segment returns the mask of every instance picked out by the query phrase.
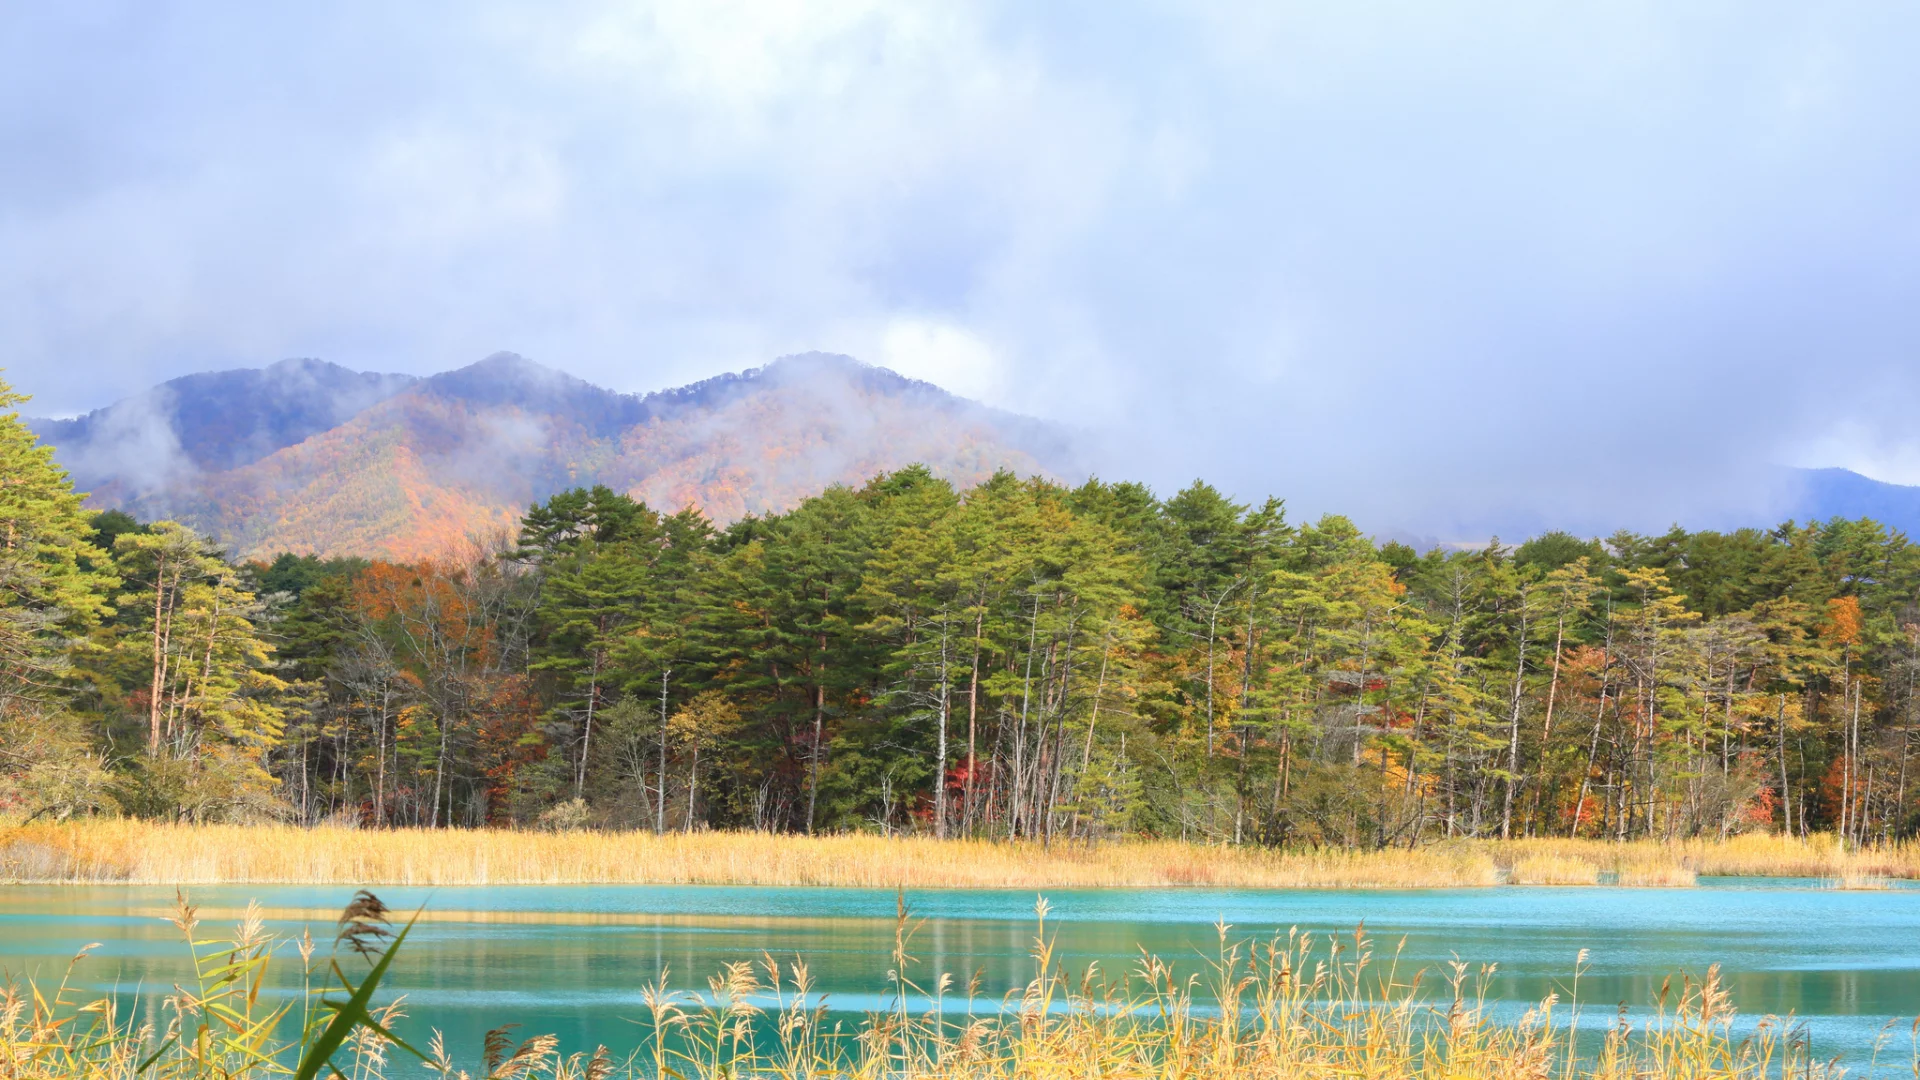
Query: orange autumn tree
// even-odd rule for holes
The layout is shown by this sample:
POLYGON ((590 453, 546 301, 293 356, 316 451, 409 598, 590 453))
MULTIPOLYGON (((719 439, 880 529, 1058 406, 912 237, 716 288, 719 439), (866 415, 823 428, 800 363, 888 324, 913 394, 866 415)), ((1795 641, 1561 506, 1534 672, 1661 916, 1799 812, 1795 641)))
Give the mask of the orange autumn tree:
MULTIPOLYGON (((395 717, 396 723, 370 725, 379 770, 390 760, 397 780, 391 811, 430 827, 445 823, 480 824, 504 820, 525 768, 546 756, 546 745, 535 730, 538 709, 525 668, 522 581, 501 559, 476 555, 413 565, 374 563, 356 575, 350 610, 362 653, 385 659, 394 676, 382 689, 406 701, 404 712, 356 694, 348 710, 395 717)), ((347 739, 353 725, 346 724, 338 738, 347 739)))

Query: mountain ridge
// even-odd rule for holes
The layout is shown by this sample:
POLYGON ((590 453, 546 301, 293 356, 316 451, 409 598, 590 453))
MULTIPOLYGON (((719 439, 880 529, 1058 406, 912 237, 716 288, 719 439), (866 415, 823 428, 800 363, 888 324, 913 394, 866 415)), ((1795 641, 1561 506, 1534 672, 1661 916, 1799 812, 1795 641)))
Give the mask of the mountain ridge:
POLYGON ((1798 520, 1828 520, 1836 517, 1854 519, 1869 517, 1904 533, 1911 539, 1920 541, 1920 486, 1898 484, 1874 479, 1843 467, 1792 469, 1794 490, 1788 502, 1798 520))
POLYGON ((496 353, 470 365, 423 378, 360 373, 322 361, 285 361, 269 367, 182 377, 71 421, 30 421, 98 507, 187 521, 245 557, 290 552, 414 559, 434 557, 472 536, 510 529, 528 504, 571 486, 603 482, 670 511, 693 505, 720 522, 785 509, 833 482, 854 483, 919 461, 959 484, 975 483, 1001 468, 1060 476, 1074 474, 1072 439, 1061 428, 956 397, 936 386, 838 354, 798 353, 756 368, 640 395, 610 390, 511 353, 496 353))
POLYGON ((200 472, 240 467, 337 424, 420 381, 415 376, 356 371, 323 360, 295 357, 258 369, 233 369, 184 375, 72 419, 27 419, 30 429, 53 446, 78 485, 87 489, 116 476, 139 486, 158 486, 187 465, 200 472))
MULTIPOLYGON (((974 483, 1002 468, 1068 479, 1086 475, 1078 439, 1058 425, 968 401, 934 385, 836 353, 796 353, 756 367, 640 394, 607 389, 509 352, 497 352, 468 365, 425 377, 353 370, 317 358, 183 376, 74 419, 28 419, 95 506, 187 521, 244 556, 270 555, 281 551, 420 559, 448 551, 472 536, 510 530, 528 504, 571 486, 603 482, 668 510, 695 506, 718 521, 783 510, 834 482, 853 484, 918 461, 958 484, 974 483)), ((1920 538, 1920 487, 1881 482, 1844 469, 1781 469, 1773 504, 1725 527, 1793 520, 1870 517, 1920 538)))

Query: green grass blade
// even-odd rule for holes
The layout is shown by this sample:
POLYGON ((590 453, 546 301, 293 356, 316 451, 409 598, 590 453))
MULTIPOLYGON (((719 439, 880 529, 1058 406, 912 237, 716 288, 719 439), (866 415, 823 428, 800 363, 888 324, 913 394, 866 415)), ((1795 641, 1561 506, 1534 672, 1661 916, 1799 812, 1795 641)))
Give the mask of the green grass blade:
MULTIPOLYGON (((354 991, 349 1001, 337 1007, 333 1019, 304 1055, 295 1073, 295 1080, 315 1080, 323 1067, 331 1069, 330 1057, 348 1038, 356 1024, 374 1025, 367 1007, 380 982, 419 916, 418 911, 386 949, 377 963, 354 991)), ((408 1046, 409 1051, 426 1059, 408 1046)))

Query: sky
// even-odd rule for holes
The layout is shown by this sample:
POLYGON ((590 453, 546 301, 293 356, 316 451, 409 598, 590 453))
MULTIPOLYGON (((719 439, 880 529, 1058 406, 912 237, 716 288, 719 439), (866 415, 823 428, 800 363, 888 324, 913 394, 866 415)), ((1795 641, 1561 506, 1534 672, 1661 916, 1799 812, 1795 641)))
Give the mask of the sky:
POLYGON ((318 356, 356 369, 432 373, 507 349, 618 390, 649 391, 811 349, 848 353, 996 405, 1075 425, 1099 473, 1170 490, 1200 475, 1247 499, 1276 493, 1302 513, 1342 510, 1375 527, 1441 535, 1495 523, 1605 531, 1762 513, 1777 464, 1846 466, 1891 482, 1920 483, 1920 303, 1920 63, 1920 7, 1879 3, 1693 2, 1007 3, 725 0, 249 4, 71 1, 0 6, 0 365, 40 415, 74 414, 188 372, 318 356))

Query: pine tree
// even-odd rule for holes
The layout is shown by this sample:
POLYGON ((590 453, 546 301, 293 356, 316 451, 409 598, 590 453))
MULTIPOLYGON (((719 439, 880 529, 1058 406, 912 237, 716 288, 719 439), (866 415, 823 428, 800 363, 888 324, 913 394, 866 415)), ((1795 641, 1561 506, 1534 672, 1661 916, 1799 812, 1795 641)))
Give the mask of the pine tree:
POLYGON ((596 544, 559 560, 547 567, 539 614, 547 634, 532 669, 554 673, 560 680, 563 696, 556 710, 571 720, 573 773, 574 798, 583 796, 597 710, 602 707, 608 691, 612 664, 634 621, 642 616, 650 585, 647 565, 631 541, 600 546, 596 544))
POLYGON ((950 485, 926 475, 915 475, 910 484, 892 486, 880 506, 876 525, 883 538, 866 563, 855 603, 871 617, 858 629, 889 644, 889 655, 880 665, 888 685, 880 700, 901 706, 908 725, 929 717, 935 733, 928 771, 935 836, 945 838, 950 824, 949 791, 950 734, 969 622, 964 616, 963 578, 950 572, 957 562, 955 526, 960 504, 950 485))
POLYGON ((146 792, 141 798, 148 812, 175 813, 194 819, 247 812, 268 802, 272 786, 266 758, 284 733, 283 681, 269 670, 271 649, 258 626, 265 613, 237 568, 189 528, 163 520, 146 531, 122 534, 115 542, 115 556, 129 590, 117 600, 128 626, 116 642, 120 669, 142 676, 128 689, 147 714, 146 792))
POLYGON ((118 600, 128 613, 137 612, 141 634, 124 638, 125 648, 140 653, 148 676, 142 689, 149 721, 149 754, 157 756, 169 742, 177 753, 187 753, 209 738, 249 746, 256 757, 279 737, 280 714, 270 697, 282 682, 267 670, 272 647, 263 640, 256 623, 263 609, 236 568, 199 536, 177 522, 156 522, 150 531, 120 536, 115 553, 127 582, 135 587, 118 600))
POLYGON ((101 564, 107 562, 91 544, 89 517, 64 470, 52 461, 52 447, 40 444, 19 416, 16 406, 29 399, 0 379, 0 384, 0 463, 0 713, 20 708, 27 698, 50 695, 68 668, 67 643, 83 634, 107 608, 106 599, 114 583, 101 564))

